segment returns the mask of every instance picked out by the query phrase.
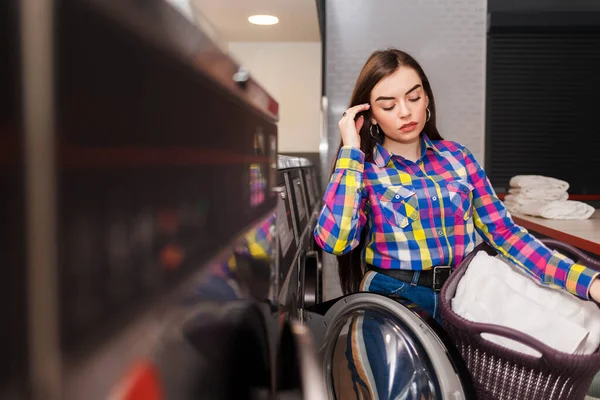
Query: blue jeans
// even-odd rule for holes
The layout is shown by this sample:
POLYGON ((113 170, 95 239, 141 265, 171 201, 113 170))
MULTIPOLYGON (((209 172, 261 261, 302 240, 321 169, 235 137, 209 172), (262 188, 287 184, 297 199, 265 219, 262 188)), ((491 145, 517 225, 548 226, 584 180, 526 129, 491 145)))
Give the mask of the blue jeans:
POLYGON ((395 295, 403 297, 409 300, 417 305, 436 320, 441 326, 441 320, 438 307, 439 293, 430 288, 416 285, 419 278, 419 272, 414 273, 413 283, 409 283, 397 280, 386 275, 372 271, 368 271, 365 275, 360 285, 360 291, 367 292, 371 292, 386 295, 395 295))
MULTIPOLYGON (((366 310, 352 317, 348 331, 345 354, 353 388, 354 395, 343 397, 348 398, 393 399, 400 398, 408 400, 417 400, 434 398, 433 394, 426 385, 415 385, 415 367, 409 359, 401 359, 404 354, 395 352, 390 353, 389 334, 385 334, 380 328, 382 322, 381 314, 370 310, 366 310)), ((438 294, 431 289, 400 281, 380 273, 370 271, 365 274, 360 286, 360 291, 365 291, 388 295, 397 295, 403 297, 416 304, 424 311, 439 322, 438 294)), ((419 274, 415 274, 415 283, 419 274)))

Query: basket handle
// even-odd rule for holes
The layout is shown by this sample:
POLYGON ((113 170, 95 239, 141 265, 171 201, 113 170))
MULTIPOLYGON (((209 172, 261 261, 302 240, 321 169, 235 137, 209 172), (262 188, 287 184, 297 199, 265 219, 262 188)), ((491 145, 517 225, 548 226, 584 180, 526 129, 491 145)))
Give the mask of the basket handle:
MULTIPOLYGON (((559 352, 535 338, 508 327, 493 324, 483 323, 475 323, 471 322, 468 327, 472 335, 480 335, 484 333, 495 335, 510 339, 527 346, 540 353, 543 359, 550 360, 556 359, 554 356, 559 352)), ((528 354, 523 354, 524 356, 528 356, 528 354)))
POLYGON ((600 260, 595 259, 589 256, 585 253, 579 249, 569 244, 559 241, 555 239, 547 238, 539 239, 543 244, 552 249, 557 250, 561 252, 566 253, 565 255, 575 258, 575 262, 580 262, 586 266, 594 269, 600 272, 600 260))

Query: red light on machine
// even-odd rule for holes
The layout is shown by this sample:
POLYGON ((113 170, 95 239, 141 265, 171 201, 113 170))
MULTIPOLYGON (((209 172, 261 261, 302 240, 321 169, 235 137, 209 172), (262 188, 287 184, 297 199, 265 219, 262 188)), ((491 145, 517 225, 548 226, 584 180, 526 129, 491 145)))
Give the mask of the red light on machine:
POLYGON ((165 269, 172 270, 179 268, 184 258, 184 251, 179 245, 175 244, 168 244, 160 251, 160 257, 161 263, 165 269))
POLYGON ((155 366, 150 361, 137 361, 128 371, 122 384, 119 386, 117 395, 113 398, 116 400, 164 400, 165 398, 163 389, 160 380, 159 373, 155 366))

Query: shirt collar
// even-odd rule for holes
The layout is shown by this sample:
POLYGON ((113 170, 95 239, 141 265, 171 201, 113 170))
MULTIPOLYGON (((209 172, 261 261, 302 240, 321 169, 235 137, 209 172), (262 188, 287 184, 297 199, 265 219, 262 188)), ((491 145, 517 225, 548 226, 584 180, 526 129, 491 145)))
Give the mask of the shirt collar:
MULTIPOLYGON (((384 167, 387 166, 391 158, 392 154, 387 151, 381 144, 377 143, 373 151, 373 159, 375 164, 380 167, 384 167)), ((431 149, 439 154, 439 151, 428 137, 426 133, 422 132, 420 136, 421 142, 425 145, 421 147, 423 148, 422 158, 425 154, 426 149, 431 149)))
POLYGON ((388 163, 391 157, 391 155, 381 144, 377 143, 374 149, 373 150, 373 160, 375 164, 379 167, 385 167, 388 163))
POLYGON ((425 145, 425 149, 431 149, 437 153, 439 153, 440 152, 429 138, 426 133, 423 132, 421 135, 423 141, 425 145))

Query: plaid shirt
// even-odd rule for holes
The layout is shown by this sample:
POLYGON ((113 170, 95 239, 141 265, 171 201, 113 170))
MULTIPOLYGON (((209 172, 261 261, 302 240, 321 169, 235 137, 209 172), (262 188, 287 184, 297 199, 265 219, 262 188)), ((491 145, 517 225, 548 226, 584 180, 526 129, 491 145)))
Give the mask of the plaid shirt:
POLYGON ((392 155, 378 144, 374 150, 372 163, 364 161, 364 154, 359 149, 345 146, 340 151, 334 172, 324 197, 324 204, 315 229, 315 239, 324 250, 337 255, 346 253, 358 245, 363 227, 368 229, 366 244, 362 254, 364 261, 377 267, 387 269, 426 270, 438 265, 457 266, 476 245, 475 231, 509 261, 526 271, 544 286, 563 288, 587 300, 592 281, 600 273, 579 264, 546 247, 523 228, 516 225, 495 193, 484 171, 468 149, 452 141, 432 141, 423 133, 421 158, 415 163, 400 156, 392 155))

